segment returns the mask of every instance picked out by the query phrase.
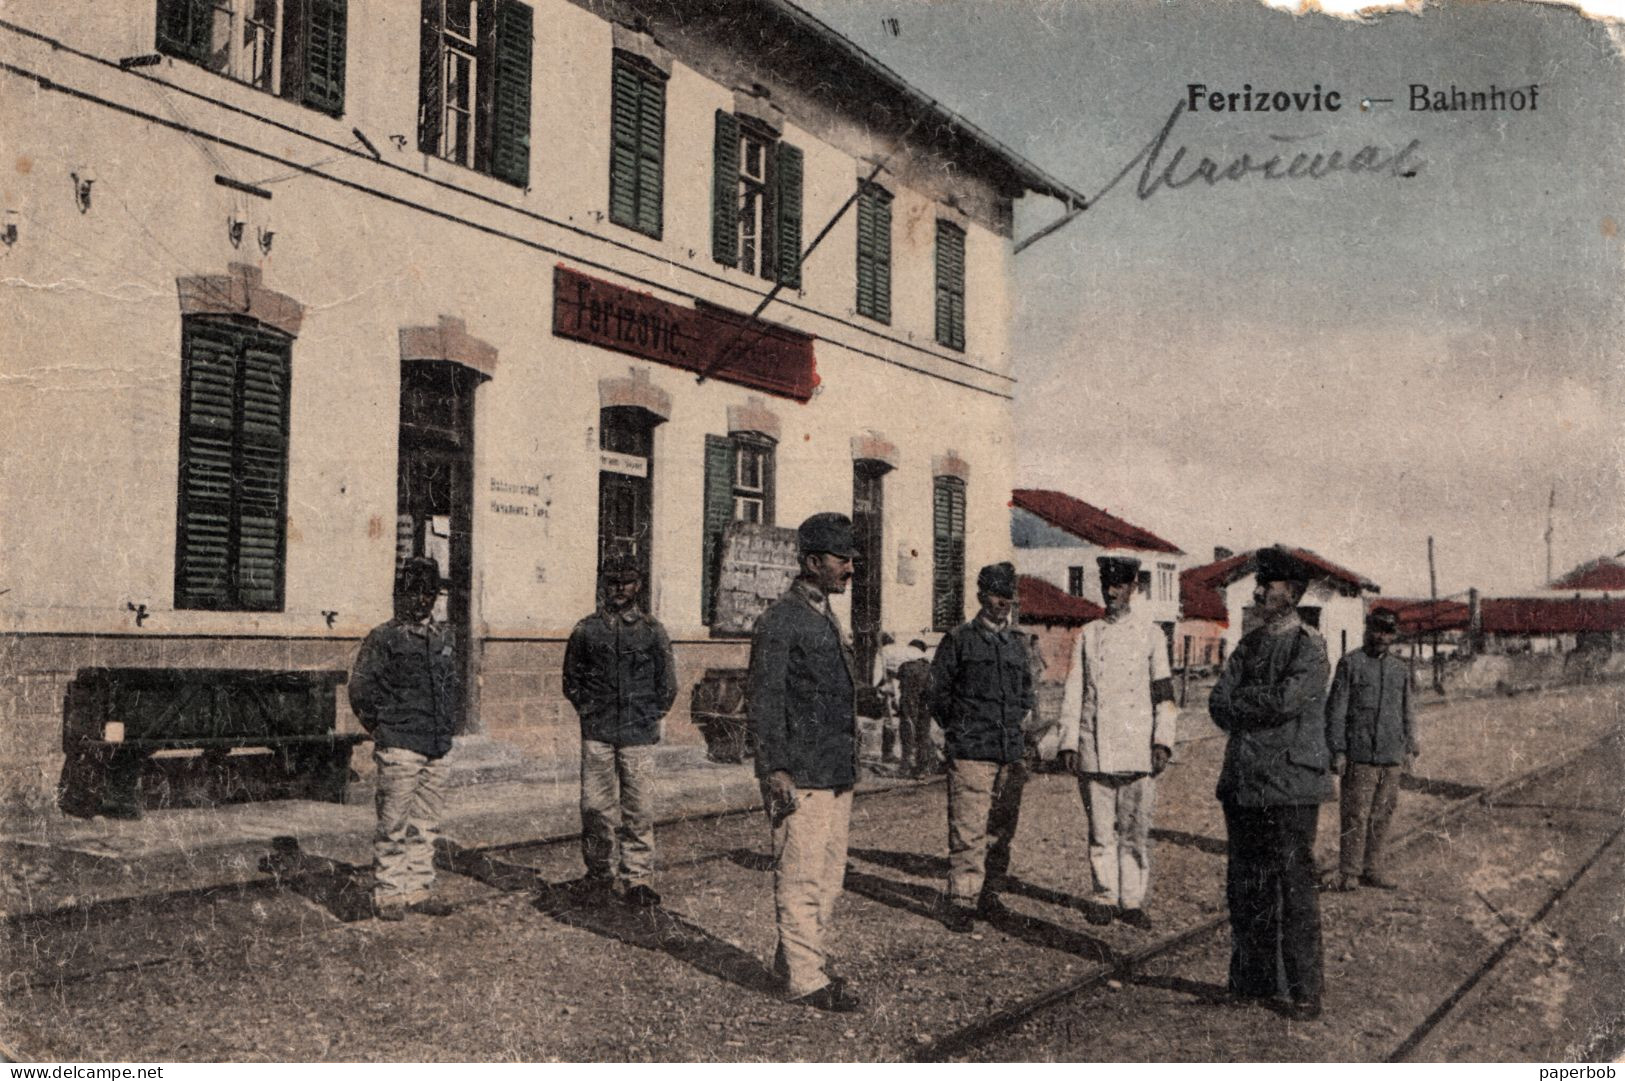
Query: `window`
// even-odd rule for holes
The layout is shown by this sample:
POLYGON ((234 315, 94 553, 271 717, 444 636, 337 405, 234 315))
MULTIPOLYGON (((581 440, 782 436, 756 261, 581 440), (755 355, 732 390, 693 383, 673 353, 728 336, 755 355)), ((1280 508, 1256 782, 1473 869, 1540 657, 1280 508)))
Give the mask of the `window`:
POLYGON ((964 621, 965 533, 965 481, 958 477, 940 476, 934 482, 933 515, 933 630, 943 632, 951 630, 964 621))
POLYGON ((347 0, 158 0, 156 46, 159 51, 284 98, 336 116, 343 112, 347 14, 347 0))
POLYGON ((616 51, 613 64, 609 214, 613 222, 657 239, 663 232, 663 162, 666 78, 664 73, 632 54, 616 51))
POLYGON ((953 223, 939 220, 937 224, 936 245, 935 340, 940 344, 962 352, 965 347, 965 234, 963 229, 953 223))
POLYGON ((713 260, 794 288, 800 288, 804 160, 800 149, 782 141, 764 126, 720 110, 715 115, 713 191, 713 260))
POLYGON ((181 430, 175 589, 175 608, 278 612, 283 609, 289 388, 292 338, 251 320, 209 315, 183 317, 181 430))
POLYGON ((702 544, 702 621, 708 625, 712 622, 715 603, 715 588, 720 568, 722 534, 728 523, 733 521, 769 525, 774 524, 774 440, 755 432, 740 432, 728 437, 707 435, 705 439, 704 485, 705 499, 702 544))
POLYGON ((860 314, 888 325, 890 321, 891 223, 891 194, 878 186, 869 183, 860 193, 857 204, 857 227, 856 310, 860 314))
POLYGON ((1175 597, 1175 580, 1176 566, 1170 563, 1158 562, 1157 567, 1157 586, 1156 599, 1160 601, 1172 601, 1175 597))
POLYGON ((516 0, 421 0, 419 150, 522 187, 528 184, 529 172, 533 11, 516 0))
POLYGON ((1085 593, 1085 568, 1081 566, 1070 566, 1068 570, 1068 594, 1074 597, 1083 597, 1085 593))

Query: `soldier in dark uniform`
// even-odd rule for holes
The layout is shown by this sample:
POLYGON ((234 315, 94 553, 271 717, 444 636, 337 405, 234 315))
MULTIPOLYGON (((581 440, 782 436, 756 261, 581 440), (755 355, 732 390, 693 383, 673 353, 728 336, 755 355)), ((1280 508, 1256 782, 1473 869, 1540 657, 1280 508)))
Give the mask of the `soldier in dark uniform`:
POLYGON ((1211 717, 1229 735, 1216 793, 1224 811, 1228 841, 1227 895, 1232 933, 1229 990, 1234 1001, 1270 1001, 1279 994, 1278 969, 1285 972, 1288 1016, 1305 1021, 1320 1016, 1323 984, 1321 929, 1313 850, 1320 806, 1334 794, 1324 724, 1329 669, 1323 639, 1299 619, 1297 608, 1311 575, 1309 566, 1278 545, 1255 553, 1257 586, 1253 598, 1265 623, 1244 637, 1228 660, 1209 700, 1211 717))
POLYGON ((642 572, 632 559, 618 556, 604 565, 602 606, 577 624, 568 640, 563 665, 563 691, 578 713, 581 730, 581 787, 582 851, 587 873, 582 886, 606 896, 614 893, 617 851, 623 898, 636 907, 653 908, 662 902, 653 886, 655 749, 662 735, 661 725, 677 694, 675 664, 669 638, 662 625, 637 605, 642 572))
POLYGON ((830 607, 828 596, 844 592, 853 572, 854 539, 851 521, 841 514, 821 513, 806 519, 797 530, 800 573, 788 591, 756 621, 752 636, 746 708, 756 739, 756 768, 772 830, 775 867, 774 887, 778 940, 774 968, 793 1002, 832 1012, 853 1012, 861 1003, 840 978, 831 978, 826 969, 825 939, 844 880, 849 820, 856 774, 855 681, 851 648, 830 607))
POLYGON ((934 658, 931 685, 932 709, 945 731, 948 762, 949 875, 945 925, 959 934, 971 931, 975 912, 988 918, 1001 910, 996 891, 1007 871, 1026 777, 1024 720, 1036 701, 1025 635, 1010 625, 1017 576, 1010 562, 985 566, 978 575, 979 615, 944 636, 934 658))

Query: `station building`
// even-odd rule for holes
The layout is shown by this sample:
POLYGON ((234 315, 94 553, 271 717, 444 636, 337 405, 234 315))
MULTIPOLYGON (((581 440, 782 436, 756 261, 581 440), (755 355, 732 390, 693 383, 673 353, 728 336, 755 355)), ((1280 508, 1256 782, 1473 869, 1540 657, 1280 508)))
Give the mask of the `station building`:
POLYGON ((747 642, 712 630, 721 537, 728 521, 790 525, 822 509, 851 513, 863 541, 857 581, 838 612, 868 653, 882 630, 946 629, 963 619, 979 565, 1010 557, 1008 502, 1014 475, 1010 293, 1014 201, 1031 194, 1081 208, 1083 198, 784 0, 424 0, 420 7, 325 0, 152 0, 106 6, 9 4, 0 33, 7 152, 3 199, 8 316, 0 333, 4 581, 0 583, 0 716, 6 729, 8 798, 48 800, 62 761, 64 702, 77 673, 91 667, 347 670, 366 630, 390 616, 392 569, 407 554, 434 554, 451 581, 443 612, 462 632, 469 692, 462 730, 554 764, 575 758, 577 730, 558 678, 566 633, 595 603, 596 571, 607 554, 633 555, 644 569, 648 607, 671 630, 685 683, 666 740, 696 743, 686 692, 706 669, 743 665, 747 642))

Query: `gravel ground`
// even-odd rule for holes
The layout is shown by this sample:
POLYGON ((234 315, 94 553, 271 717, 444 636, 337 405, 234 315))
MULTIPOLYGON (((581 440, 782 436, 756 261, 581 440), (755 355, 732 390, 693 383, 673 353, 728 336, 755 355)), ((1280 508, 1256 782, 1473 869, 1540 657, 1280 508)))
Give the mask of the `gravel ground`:
MULTIPOLYGON (((1035 776, 1025 802, 1007 902, 1012 915, 967 937, 948 934, 934 916, 945 867, 945 797, 939 784, 865 797, 855 807, 846 895, 837 909, 833 965, 868 1002, 862 1014, 833 1017, 777 1001, 763 966, 773 947, 771 882, 764 824, 752 815, 676 824, 661 831, 663 911, 650 915, 574 904, 558 885, 581 872, 571 845, 528 847, 460 861, 441 888, 463 907, 452 917, 383 925, 364 918, 361 868, 308 856, 290 863, 281 887, 222 890, 55 920, 7 923, 0 1028, 25 1055, 74 1060, 783 1060, 882 1060, 906 1057, 946 1033, 1222 911, 1223 833, 1212 791, 1222 745, 1194 721, 1158 796, 1152 933, 1087 924, 1078 905, 1088 888, 1084 827, 1074 783, 1056 774, 1035 776)), ((1446 705, 1423 713, 1424 758, 1402 801, 1397 828, 1537 762, 1556 760, 1618 727, 1625 688, 1608 687, 1446 705)), ((1427 1009, 1405 997, 1373 1007, 1370 1024, 1407 1032, 1427 1009)), ((1434 935, 1401 907, 1375 914, 1366 936, 1434 935)), ((1056 1035, 1019 1057, 1095 1057, 1094 1053, 1056 1035)), ((1442 956, 1467 958, 1484 940, 1477 931, 1436 943, 1442 956)), ((1329 1057, 1326 1044, 1297 1055, 1265 1043, 1240 1057, 1329 1057)), ((1153 1042, 1129 1058, 1185 1057, 1177 1046, 1153 1042)), ((1183 1024, 1196 1005, 1182 993, 1164 1023, 1183 1024)), ((1295 1039, 1273 1015, 1260 1015, 1261 1032, 1295 1039)), ((1178 978, 1212 981, 1196 963, 1178 978)), ((1368 1057, 1374 1044, 1348 1047, 1348 1058, 1368 1057)), ((1323 859, 1335 845, 1323 818, 1323 859)), ((72 865, 45 869, 72 876, 72 865)))

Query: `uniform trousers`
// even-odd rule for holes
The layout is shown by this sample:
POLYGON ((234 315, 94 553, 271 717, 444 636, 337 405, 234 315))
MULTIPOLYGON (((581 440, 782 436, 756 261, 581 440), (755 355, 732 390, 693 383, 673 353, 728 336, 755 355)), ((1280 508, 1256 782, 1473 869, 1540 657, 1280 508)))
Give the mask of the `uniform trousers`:
MULTIPOLYGON (((776 975, 784 979, 788 998, 798 998, 818 990, 829 982, 826 968, 826 939, 832 925, 834 907, 844 884, 852 789, 797 789, 796 808, 771 829, 775 861, 774 890, 778 937, 774 966, 776 975)), ((762 785, 764 804, 770 804, 766 781, 762 785)))
POLYGON ((1095 902, 1132 909, 1143 906, 1149 883, 1151 822, 1156 783, 1150 774, 1085 774, 1079 776, 1079 786, 1088 821, 1090 862, 1095 902))
POLYGON ((444 810, 447 770, 443 760, 399 747, 375 747, 373 757, 377 772, 376 791, 377 824, 374 837, 374 863, 375 897, 381 903, 411 904, 426 897, 434 879, 434 845, 440 834, 440 825, 444 810))
POLYGON ((948 891, 951 902, 966 906, 977 904, 987 880, 1000 881, 1008 872, 1011 845, 1019 823, 1020 805, 1027 774, 1026 764, 956 759, 950 762, 948 776, 949 860, 948 891))
POLYGON ((1340 799, 1340 873, 1349 877, 1379 874, 1383 871, 1386 835, 1396 806, 1404 766, 1368 764, 1348 762, 1342 777, 1340 799))
POLYGON ((653 876, 655 835, 653 806, 655 762, 655 745, 621 746, 583 738, 581 750, 581 786, 582 856, 589 878, 612 878, 616 868, 627 886, 646 885, 653 876))
POLYGON ((1222 803, 1228 835, 1227 897, 1232 935, 1229 990, 1248 997, 1269 998, 1279 994, 1283 974, 1286 993, 1295 1001, 1319 999, 1323 984, 1321 928, 1313 849, 1319 812, 1317 804, 1246 807, 1228 801, 1222 803))

